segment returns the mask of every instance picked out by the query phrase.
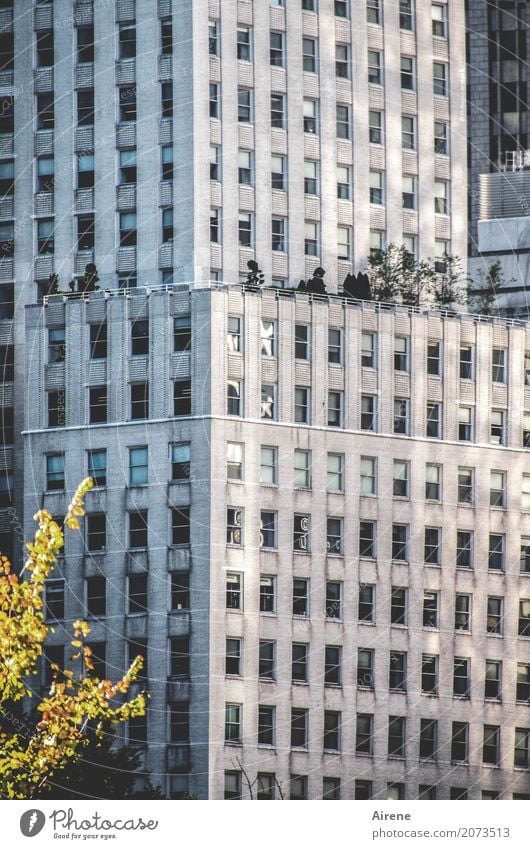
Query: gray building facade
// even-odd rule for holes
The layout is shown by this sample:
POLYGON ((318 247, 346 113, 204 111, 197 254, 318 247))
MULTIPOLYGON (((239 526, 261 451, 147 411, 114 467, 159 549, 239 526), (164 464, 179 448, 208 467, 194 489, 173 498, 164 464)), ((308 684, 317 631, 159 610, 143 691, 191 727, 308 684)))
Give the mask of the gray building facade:
MULTIPOLYGON (((122 671, 131 651, 146 652, 151 697, 147 723, 126 730, 125 738, 144 747, 146 766, 168 795, 195 794, 202 798, 528 798, 530 791, 530 463, 530 331, 523 322, 491 320, 292 293, 215 284, 87 295, 81 299, 55 297, 27 309, 27 390, 25 508, 27 534, 37 504, 60 516, 79 477, 91 472, 101 484, 88 495, 84 535, 70 534, 51 598, 63 623, 88 615, 96 655, 110 676, 122 671), (53 362, 53 330, 68 328, 64 361, 53 362)), ((58 626, 50 642, 61 650, 65 635, 58 626)))

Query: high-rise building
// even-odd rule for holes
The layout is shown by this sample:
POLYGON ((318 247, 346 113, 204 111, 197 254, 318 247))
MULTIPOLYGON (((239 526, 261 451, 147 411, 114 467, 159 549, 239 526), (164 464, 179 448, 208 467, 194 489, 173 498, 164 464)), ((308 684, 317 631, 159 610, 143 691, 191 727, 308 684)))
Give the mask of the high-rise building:
POLYGON ((206 288, 174 287, 61 299, 28 308, 25 509, 28 535, 37 504, 60 516, 79 477, 90 473, 98 486, 87 497, 83 534, 68 533, 62 562, 46 589, 51 658, 63 659, 71 619, 87 616, 98 673, 116 679, 135 654, 145 655, 150 694, 147 719, 129 724, 124 739, 144 749, 146 767, 168 795, 190 794, 212 798, 529 798, 530 785, 530 326, 514 320, 496 321, 271 289, 259 291, 218 283, 206 288), (54 363, 55 339, 65 333, 65 358, 54 363))
POLYGON ((517 0, 467 0, 468 126, 469 200, 469 266, 473 281, 473 289, 478 294, 486 288, 488 269, 499 262, 505 282, 497 288, 495 308, 505 314, 528 316, 530 312, 527 293, 530 280, 528 216, 530 207, 528 87, 529 83, 528 57, 530 52, 529 4, 517 0))
MULTIPOLYGON (((0 547, 20 558, 21 525, 29 536, 37 502, 60 516, 77 478, 89 472, 99 486, 89 497, 83 538, 69 538, 62 567, 47 590, 48 613, 66 625, 81 613, 90 616, 97 667, 117 675, 129 657, 146 651, 151 698, 148 719, 127 728, 127 739, 146 746, 146 765, 169 796, 189 793, 216 798, 250 792, 240 765, 252 776, 254 795, 378 797, 467 791, 526 792, 509 758, 514 746, 523 768, 530 721, 510 722, 502 738, 502 769, 496 782, 470 780, 480 772, 476 752, 451 784, 448 751, 426 770, 422 789, 406 781, 402 753, 418 764, 416 715, 403 691, 408 659, 419 703, 419 651, 396 611, 407 604, 416 634, 436 594, 448 623, 457 588, 433 568, 423 602, 419 582, 422 544, 432 550, 446 516, 437 506, 421 522, 430 530, 414 555, 420 565, 408 585, 404 560, 388 586, 357 536, 376 532, 375 522, 415 527, 406 498, 392 516, 392 496, 363 494, 362 528, 354 525, 343 502, 359 495, 358 476, 381 451, 381 469, 392 455, 417 487, 425 482, 411 452, 439 446, 444 458, 430 461, 431 474, 456 455, 450 379, 431 377, 416 390, 406 375, 415 355, 419 380, 427 334, 455 381, 459 319, 444 319, 279 294, 323 265, 329 292, 336 293, 347 273, 364 268, 369 252, 396 242, 421 258, 466 254, 465 11, 457 0, 295 0, 220 2, 213 0, 39 0, 16 9, 3 0, 0 4, 0 188, 0 355, 4 371, 0 403, 4 446, 0 476, 0 547), (254 259, 277 292, 243 296, 237 283, 254 259), (96 265, 102 293, 73 294, 89 265, 96 265), (381 367, 357 360, 362 331, 381 367), (393 353, 394 322, 398 339, 396 379, 382 366, 393 353), (370 680, 388 702, 391 712, 374 703, 370 680), (361 626, 373 607, 382 626, 361 626), (48 296, 51 276, 66 298, 48 296), (443 440, 421 442, 434 433, 436 417, 443 440), (343 490, 326 491, 326 480, 342 481, 343 490), (367 638, 379 628, 384 649, 367 638), (368 420, 381 436, 364 434, 368 420), (303 554, 311 533, 315 548, 303 554)), ((482 705, 482 669, 474 671, 472 699, 459 701, 458 718, 476 748, 480 724, 499 726, 500 705, 482 705)), ((490 423, 519 450, 520 396, 499 389, 490 423)), ((469 324, 465 343, 490 352, 486 339, 495 326, 501 348, 512 351, 512 325, 469 324)), ((440 742, 453 733, 440 706, 451 697, 444 679, 444 696, 423 713, 425 746, 439 718, 440 742)), ((459 397, 465 434, 481 399, 479 383, 467 375, 459 397)), ((484 469, 478 450, 519 460, 506 448, 479 448, 491 424, 477 415, 477 448, 462 467, 484 469)), ((515 607, 529 597, 510 583, 510 647, 517 646, 515 607)), ((514 325, 514 381, 521 368, 524 330, 514 325)), ((438 650, 428 630, 425 651, 434 675, 438 650)), ((58 626, 50 642, 57 657, 67 637, 58 626)), ((474 594, 472 571, 458 585, 465 597, 474 594)), ((453 654, 467 663, 471 635, 453 654)), ((495 573, 494 598, 501 597, 504 578, 495 573)), ((482 667, 482 642, 472 645, 482 667)))

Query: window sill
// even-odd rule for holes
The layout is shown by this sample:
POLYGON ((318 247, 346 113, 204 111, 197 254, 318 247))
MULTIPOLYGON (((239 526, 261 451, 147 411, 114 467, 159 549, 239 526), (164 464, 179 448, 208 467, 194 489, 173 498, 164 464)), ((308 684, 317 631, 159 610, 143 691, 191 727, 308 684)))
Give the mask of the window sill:
POLYGON ((274 744, 268 744, 258 743, 258 749, 262 749, 275 751, 276 749, 276 745, 274 744))
POLYGON ((305 681, 296 681, 292 680, 291 683, 292 685, 296 685, 304 687, 309 687, 309 682, 305 681))
POLYGON ((260 547, 260 551, 272 553, 278 553, 278 548, 276 547, 268 547, 262 546, 264 547, 260 547))
POLYGON ((268 683, 275 684, 277 679, 273 678, 259 677, 258 680, 263 683, 268 683))
POLYGON ((273 489, 278 489, 278 484, 274 483, 269 483, 260 481, 260 486, 273 489))
POLYGON ((342 752, 338 749, 330 749, 324 748, 322 753, 329 755, 340 755, 342 752))

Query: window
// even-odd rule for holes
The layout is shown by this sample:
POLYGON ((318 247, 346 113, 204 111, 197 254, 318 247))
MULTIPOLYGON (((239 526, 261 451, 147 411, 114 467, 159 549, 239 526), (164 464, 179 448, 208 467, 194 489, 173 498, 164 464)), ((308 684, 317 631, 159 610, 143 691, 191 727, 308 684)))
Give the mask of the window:
POLYGON ((192 399, 191 390, 191 380, 175 380, 173 388, 173 415, 176 417, 191 416, 191 403, 192 399))
POLYGON ((286 219, 284 218, 273 217, 271 224, 271 247, 273 251, 286 252, 286 219))
POLYGON ((275 512, 265 511, 261 511, 260 518, 260 548, 277 549, 277 532, 276 528, 277 522, 277 515, 275 512))
POLYGON ((171 572, 171 610, 188 610, 190 606, 189 572, 171 572))
POLYGON ((244 447, 242 443, 237 443, 227 442, 227 479, 240 481, 243 480, 243 455, 244 447))
POLYGON ((530 474, 523 474, 522 477, 521 502, 521 509, 526 511, 530 509, 530 474))
POLYGON ((309 553, 310 549, 310 516, 307 514, 294 514, 293 531, 293 550, 296 552, 309 553))
POLYGON ((470 346, 461 346, 459 354, 459 370, 461 379, 473 379, 473 348, 470 346))
POLYGON ((64 464, 64 453, 58 453, 56 454, 50 454, 46 456, 46 488, 48 491, 55 490, 63 490, 65 487, 64 464))
POLYGON ((333 518, 327 517, 327 551, 328 555, 343 555, 343 520, 340 518, 333 518))
POLYGON ((406 435, 408 434, 409 426, 409 399, 396 398, 394 401, 394 433, 406 435))
POLYGON ((522 728, 515 728, 514 761, 514 766, 519 768, 528 769, 530 765, 530 729, 522 728))
POLYGON ((516 689, 516 700, 519 702, 530 702, 530 663, 518 663, 517 666, 516 689))
POLYGON ((461 658, 455 657, 453 664, 453 694, 456 696, 464 697, 468 698, 470 691, 470 660, 466 658, 461 658))
POLYGON ((303 115, 304 133, 317 134, 317 101, 308 99, 303 99, 303 115))
POLYGON ((526 448, 530 448, 530 414, 527 412, 523 412, 523 417, 522 440, 522 447, 526 448))
POLYGON ((448 126, 446 122, 435 121, 434 126, 434 150, 436 154, 447 155, 449 151, 449 145, 448 126))
POLYGON ((489 534, 488 570, 503 571, 504 569, 504 534, 489 534))
POLYGON ((227 347, 229 352, 241 352, 241 318, 234 316, 228 316, 227 335, 227 347))
POLYGON ((294 486, 297 488, 311 488, 311 455, 309 451, 299 449, 295 449, 294 456, 294 486))
POLYGON ((92 514, 87 514, 86 523, 86 538, 87 550, 91 552, 97 552, 104 551, 106 546, 106 517, 104 513, 94 513, 92 514))
POLYGON ((393 495, 397 497, 409 498, 409 464, 407 461, 399 460, 393 460, 393 495))
POLYGON ((107 460, 107 454, 106 449, 91 449, 87 451, 88 457, 88 476, 91 477, 95 487, 106 486, 107 460))
MULTIPOLYGON (((37 250, 39 254, 50 254, 54 253, 54 223, 53 219, 39 219, 37 222, 37 250)), ((5 225, 11 228, 10 234, 5 237, 2 233, 2 238, 5 244, 3 247, 3 255, 13 255, 14 249, 14 241, 12 225, 5 225)))
POLYGON ((306 256, 318 256, 318 226, 317 222, 307 221, 306 220, 304 228, 304 251, 306 256))
POLYGON ((530 574, 530 536, 522 536, 520 542, 520 574, 530 574))
POLYGON ((130 246, 135 246, 137 242, 137 218, 135 212, 128 212, 119 214, 119 238, 121 247, 130 246))
POLYGON ((360 494, 365 495, 376 495, 376 458, 366 457, 361 457, 360 462, 360 494))
POLYGON ((174 236, 174 217, 172 208, 162 209, 162 243, 167 243, 172 241, 174 236))
POLYGON ((291 708, 291 748, 307 748, 308 742, 308 709, 302 708, 291 708))
POLYGON ((473 568, 473 532, 471 531, 457 530, 457 537, 456 564, 458 568, 473 568))
POLYGON ((310 390, 305 387, 295 387, 295 422, 302 423, 309 423, 310 403, 310 390))
POLYGON ((238 121, 244 123, 251 123, 251 89, 239 88, 238 91, 238 121))
POLYGON ((171 55, 173 51, 173 42, 172 19, 161 20, 161 51, 163 55, 171 55))
POLYGON ((422 692, 432 695, 436 695, 438 690, 438 656, 432 655, 422 655, 421 684, 421 688, 422 692))
POLYGON ((389 757, 394 757, 405 758, 405 718, 403 717, 389 716, 388 735, 388 753, 389 757))
MULTIPOLYGON (((37 130, 49 130, 54 128, 54 97, 53 93, 44 93, 36 95, 37 123, 37 130)), ((6 120, 6 115, 10 120, 13 106, 13 101, 8 101, 4 109, 4 123, 6 124, 4 132, 13 132, 14 128, 6 120)))
POLYGON ((302 9, 305 11, 317 12, 317 0, 302 0, 302 9))
POLYGON ((260 640, 259 645, 259 679, 275 680, 275 642, 266 640, 260 640))
POLYGON ((225 743, 235 743, 240 744, 242 741, 242 706, 237 704, 226 704, 225 709, 225 743))
POLYGON ((251 247, 253 238, 252 217, 252 213, 244 213, 240 212, 239 215, 238 225, 239 241, 240 246, 245 247, 251 247))
POLYGON ((375 624, 375 585, 360 584, 359 589, 358 612, 358 618, 360 622, 375 624))
POLYGON ((129 485, 143 485, 148 483, 148 449, 146 445, 138 448, 129 448, 129 485))
POLYGON ((382 85, 383 81, 382 66, 382 55, 380 51, 368 50, 368 82, 371 84, 382 85))
POLYGON ((258 705, 258 745, 274 746, 275 742, 275 708, 272 706, 258 705))
POLYGON ((137 115, 137 109, 136 98, 137 92, 135 86, 127 86, 119 88, 119 118, 120 122, 129 122, 136 121, 137 115))
POLYGON ((404 587, 392 587, 391 596, 391 624, 396 625, 407 625, 408 613, 408 588, 404 587))
POLYGON ((361 335, 361 366, 363 367, 376 368, 376 355, 377 337, 375 333, 363 331, 361 335))
POLYGON ((308 800, 308 787, 307 776, 303 776, 291 775, 290 780, 290 794, 289 796, 290 800, 308 800))
POLYGON ((381 0, 367 0, 367 21, 370 23, 379 25, 381 22, 381 0))
POLYGON ((505 507, 506 483, 506 477, 505 472, 492 470, 490 473, 490 506, 499 507, 505 507))
POLYGON ((302 643, 292 643, 292 681, 295 683, 307 683, 308 679, 308 654, 309 648, 308 644, 302 643))
POLYGON ((284 34, 281 32, 270 32, 270 62, 271 66, 282 67, 284 66, 284 34))
POLYGON ((490 443, 494 444, 503 445, 505 444, 505 412, 502 410, 491 410, 490 437, 490 443))
POLYGON ((271 158, 271 185, 273 189, 284 191, 286 190, 286 156, 274 154, 271 158))
POLYGON ((399 11, 400 29, 413 31, 413 0, 400 0, 399 5, 399 11))
POLYGON ((351 233, 351 228, 348 226, 337 226, 337 258, 340 260, 351 260, 351 244, 352 240, 351 233))
POLYGON ((261 446, 260 453, 260 482, 263 484, 273 485, 277 483, 276 476, 277 459, 276 458, 276 448, 268 446, 261 446))
MULTIPOLYGON (((13 444, 14 440, 14 411, 13 407, 0 407, 0 442, 5 445, 13 444)), ((0 551, 2 551, 1 546, 0 551)))
POLYGON ((243 539, 244 516, 243 509, 238 507, 227 507, 227 520, 226 539, 227 545, 231 545, 240 546, 244 544, 243 539))
POLYGON ((224 776, 224 799, 227 800, 242 799, 242 771, 232 770, 230 771, 225 771, 224 776))
POLYGON ((374 659, 375 653, 373 649, 368 649, 358 648, 357 669, 357 686, 361 688, 366 688, 373 689, 375 685, 374 670, 374 659))
POLYGON ((271 127, 282 129, 286 129, 286 99, 285 95, 276 93, 271 93, 271 127))
POLYGON ((262 384, 261 389, 261 419, 270 420, 274 420, 276 416, 275 402, 276 396, 276 385, 262 384))
POLYGON ((494 348, 492 351, 492 367, 491 378, 493 382, 502 383, 506 383, 506 350, 494 348))
POLYGON ((518 633, 519 636, 530 637, 530 599, 520 599, 519 604, 518 633))
POLYGON ((524 386, 530 386, 530 351, 526 351, 524 359, 524 386))
POLYGON ((190 639, 188 635, 184 637, 172 637, 170 640, 169 673, 171 678, 176 679, 189 679, 190 675, 190 639))
MULTIPOLYGON (((52 192, 54 189, 54 161, 53 157, 41 157, 36 160, 37 176, 37 184, 36 188, 37 192, 52 192)), ((0 193, 5 196, 14 194, 14 160, 8 160, 0 163, 0 193)))
POLYGON ((392 560, 399 561, 408 561, 408 525, 404 524, 398 524, 394 523, 392 526, 392 560))
POLYGON ((500 699, 501 693, 501 683, 502 665, 500 661, 485 660, 485 688, 484 695, 485 699, 500 699))
POLYGON ((336 109, 336 132, 337 138, 348 139, 350 138, 350 107, 343 104, 337 104, 336 109))
POLYGON ((342 646, 328 646, 325 647, 325 660, 324 683, 327 686, 341 686, 341 666, 342 646))
POLYGON ((347 18, 349 17, 348 0, 335 0, 334 4, 335 12, 335 17, 347 18))
POLYGON ((141 383, 134 383, 130 385, 130 416, 131 420, 136 420, 147 419, 149 416, 149 385, 146 381, 141 383))
POLYGON ((502 623, 503 617, 504 599, 496 596, 488 596, 488 601, 486 621, 486 632, 489 634, 502 634, 503 630, 502 623))
POLYGON ((335 619, 342 619, 342 586, 341 582, 333 581, 326 581, 326 618, 335 619))
POLYGON ((229 610, 243 610, 243 579, 241 573, 228 572, 226 579, 226 608, 229 610))
POLYGON ((317 69, 317 44, 316 39, 304 37, 302 41, 303 71, 307 73, 316 73, 317 69))
POLYGON ((455 600, 455 630, 460 631, 471 631, 471 596, 467 594, 457 594, 455 600))
POLYGON ((129 512, 129 548, 133 549, 138 548, 147 548, 148 542, 148 514, 147 510, 135 510, 129 512))
POLYGON ((358 713, 356 717, 356 743, 355 748, 356 754, 373 755, 374 731, 373 714, 366 714, 358 713))
POLYGON ((424 563, 432 565, 441 565, 441 528, 427 527, 426 526, 424 536, 424 563))
POLYGON ((401 88, 405 90, 415 90, 415 77, 414 58, 409 56, 401 56, 400 64, 401 72, 401 88))
MULTIPOLYGON (((403 176, 402 181, 402 205, 403 209, 414 210, 417 206, 416 196, 417 198, 416 184, 417 182, 415 177, 407 176, 403 176)), ((413 250, 408 252, 415 256, 415 251, 413 250)))
POLYGON ((176 546, 181 545, 190 545, 190 508, 188 507, 172 508, 172 545, 176 546))
POLYGON ((243 27, 238 27, 237 34, 237 57, 239 61, 251 62, 251 36, 249 28, 243 27))
POLYGON ((447 38, 447 9, 446 5, 432 3, 432 35, 440 38, 447 38))
POLYGON ((238 638, 226 638, 225 661, 225 675, 241 676, 242 644, 242 640, 238 638))
POLYGON ((173 348, 175 352, 188 352, 191 348, 191 315, 174 317, 173 338, 173 348))
POLYGON ((430 375, 437 376, 441 376, 441 349, 440 342, 428 342, 427 347, 427 373, 430 375))
POLYGON ((148 592, 147 573, 140 573, 136 574, 132 574, 128 576, 128 610, 129 614, 140 613, 145 613, 148 609, 148 592))
POLYGON ((426 464, 425 495, 426 500, 440 501, 441 497, 441 483, 442 467, 435 464, 426 464))
POLYGON ((309 581, 304 578, 293 578, 292 610, 293 616, 309 616, 309 581))
POLYGON ((93 26, 77 27, 77 59, 79 63, 86 63, 94 61, 94 31, 93 26))
POLYGON ((376 544, 376 521, 360 521, 359 530, 359 557, 375 558, 376 544))
POLYGON ((341 783, 340 778, 328 777, 323 777, 323 789, 322 796, 323 800, 341 800, 341 783))
POLYGON ((219 213, 219 209, 210 209, 210 241, 214 243, 220 243, 220 229, 219 220, 220 216, 219 213))
POLYGON ((106 579, 102 576, 94 576, 86 579, 86 601, 87 615, 94 617, 101 617, 106 615, 106 579))
MULTIPOLYGON (((408 116, 402 116, 402 148, 406 150, 415 150, 416 146, 415 139, 415 118, 408 116)), ((409 207, 405 206, 405 199, 403 199, 403 207, 413 209, 415 208, 415 204, 409 207)), ((405 179, 409 180, 413 180, 413 178, 404 178, 404 194, 405 192, 405 179)))
POLYGON ((472 408, 468 407, 458 407, 458 437, 459 441, 472 441, 473 437, 473 425, 472 408))
POLYGON ((119 52, 119 59, 125 59, 134 58, 136 55, 136 28, 134 25, 126 24, 120 24, 118 30, 119 52))
POLYGON ((379 171, 370 171, 369 175, 370 195, 370 203, 378 205, 382 205, 384 203, 383 196, 383 173, 379 171))
POLYGON ((323 747, 325 751, 334 751, 338 752, 340 749, 340 722, 341 716, 340 712, 325 710, 324 716, 323 747))
POLYGON ((433 62, 433 90, 435 95, 442 96, 448 96, 448 66, 446 63, 438 62, 433 62))
POLYGON ((335 328, 328 328, 328 362, 331 363, 340 364, 342 360, 342 333, 341 329, 335 328))
POLYGON ((336 53, 335 70, 337 78, 348 79, 350 78, 350 71, 349 48, 348 44, 337 44, 335 49, 336 53))
POLYGON ((447 215, 449 210, 448 203, 448 183, 445 181, 435 181, 434 186, 434 211, 438 214, 447 215))
POLYGON ((473 470, 469 468, 459 467, 458 472, 458 502, 461 504, 473 505, 473 470))
POLYGON ((64 600, 65 584, 64 580, 52 580, 45 583, 45 616, 46 620, 62 620, 64 617, 64 600))
POLYGON ((435 760, 437 753, 437 720, 425 719, 420 719, 420 730, 419 753, 420 760, 435 760))
POLYGON ((337 195, 338 199, 347 200, 351 200, 351 193, 350 189, 351 181, 351 171, 349 166, 337 165, 337 195))
POLYGON ((453 722, 453 725, 451 739, 451 763, 465 763, 467 759, 468 742, 469 726, 467 722, 453 722))
POLYGON ((360 424, 361 430, 374 431, 376 430, 376 400, 375 396, 365 395, 361 395, 361 413, 360 424))
POLYGON ((482 759, 483 763, 495 766, 499 766, 500 750, 500 727, 498 726, 484 725, 483 732, 483 754, 482 759))
POLYGON ((89 387, 89 423, 102 423, 107 421, 107 386, 97 386, 95 387, 89 387))
POLYGON ((318 194, 318 163, 313 160, 304 160, 304 193, 314 195, 318 194))
POLYGON ((439 596, 438 592, 424 591, 423 602, 423 627, 430 628, 439 628, 439 596))
POLYGON ((145 355, 149 353, 149 320, 136 320, 131 323, 131 355, 145 355))
MULTIPOLYGON (((219 182, 221 173, 220 164, 220 147, 217 145, 210 145, 210 180, 219 182)), ((162 180, 173 179, 172 156, 171 159, 171 175, 165 176, 163 172, 162 180)), ((162 152, 163 154, 167 147, 162 147, 162 152)), ((172 147, 167 149, 172 152, 172 147)))
POLYGON ((48 399, 48 427, 61 427, 65 426, 66 418, 66 398, 64 389, 47 393, 48 399))
POLYGON ((327 423, 328 427, 343 427, 343 416, 342 412, 343 404, 343 391, 332 391, 328 393, 328 418, 327 423))
POLYGON ((383 144, 383 114, 381 111, 369 110, 369 141, 373 144, 383 144))
POLYGON ((426 417, 427 421, 426 426, 426 436, 429 438, 441 438, 442 434, 442 421, 441 404, 435 403, 427 403, 426 417))

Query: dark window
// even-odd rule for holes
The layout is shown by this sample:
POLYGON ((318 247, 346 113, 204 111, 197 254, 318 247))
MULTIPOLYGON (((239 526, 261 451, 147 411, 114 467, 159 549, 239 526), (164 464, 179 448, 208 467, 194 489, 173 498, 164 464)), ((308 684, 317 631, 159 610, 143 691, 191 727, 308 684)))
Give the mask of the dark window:
POLYGON ((77 27, 77 58, 79 63, 94 62, 94 30, 92 26, 77 27))
POLYGON ((106 486, 107 459, 106 454, 106 449, 90 449, 88 452, 88 476, 92 478, 95 486, 106 486))
POLYGON ((162 117, 167 118, 173 117, 173 83, 170 81, 161 83, 161 97, 162 117))
POLYGON ((63 490, 65 486, 64 463, 64 454, 60 453, 55 454, 49 454, 46 458, 46 486, 47 490, 63 490))
POLYGON ((274 667, 275 663, 275 642, 268 640, 260 640, 259 645, 259 678, 271 680, 275 679, 275 671, 274 667))
POLYGON ((170 674, 172 678, 187 679, 190 675, 190 639, 188 635, 183 637, 172 637, 170 643, 170 674))
POLYGON ((64 580, 51 580, 46 582, 45 587, 45 616, 47 620, 62 620, 64 617, 65 584, 64 580))
POLYGON ((178 702, 170 705, 170 742, 178 744, 185 745, 189 743, 189 715, 190 705, 186 702, 178 702))
POLYGON ((136 26, 129 24, 121 24, 119 27, 119 59, 125 59, 134 58, 136 55, 136 26))
POLYGON ((407 655, 403 652, 391 652, 390 656, 389 675, 389 689, 405 691, 407 688, 407 682, 406 678, 407 672, 407 655))
POLYGON ((77 185, 78 189, 93 188, 94 184, 94 155, 82 153, 77 156, 77 185))
POLYGON ((469 659, 455 657, 453 663, 453 695, 468 698, 470 691, 470 663, 469 659))
MULTIPOLYGON (((37 113, 37 129, 54 129, 54 98, 53 93, 42 93, 37 95, 36 99, 37 113)), ((4 132, 13 132, 13 130, 4 130, 4 132)))
POLYGON ((174 381, 174 416, 178 417, 191 415, 191 381, 187 380, 174 381))
MULTIPOLYGON (((14 160, 5 160, 0 162, 0 195, 5 196, 9 196, 14 194, 14 160)), ((39 163, 42 160, 37 160, 37 168, 39 163)), ((52 164, 53 166, 53 159, 52 164)))
POLYGON ((171 610, 186 610, 190 608, 190 603, 189 572, 173 572, 171 575, 171 610))
POLYGON ((294 616, 308 616, 309 612, 309 595, 308 591, 309 587, 309 583, 307 579, 301 578, 293 578, 293 588, 292 611, 294 616))
POLYGON ((341 686, 341 656, 342 650, 340 646, 325 646, 325 662, 324 681, 325 685, 332 685, 341 686))
POLYGON ((173 43, 172 20, 171 19, 167 20, 161 20, 161 40, 162 54, 167 55, 171 55, 173 51, 173 43))
POLYGON ((375 534, 376 523, 372 521, 361 521, 359 528, 359 557, 375 558, 375 544, 376 532, 375 534))
POLYGON ((9 445, 14 443, 14 407, 0 407, 0 444, 9 445))
POLYGON ((225 663, 225 674, 239 676, 241 675, 241 639, 237 638, 226 638, 225 663))
POLYGON ((172 545, 190 545, 190 508, 188 507, 172 508, 172 545))
POLYGON ((66 415, 66 396, 64 390, 48 392, 48 427, 60 427, 65 425, 66 415))
POLYGON ((365 687, 373 689, 375 683, 374 674, 374 650, 370 649, 365 649, 359 648, 358 651, 357 674, 357 683, 358 687, 365 687))
POLYGON ((95 617, 102 617, 106 615, 106 579, 102 576, 88 577, 86 581, 87 603, 87 615, 95 617))
POLYGON ((91 89, 77 91, 77 123, 81 126, 89 126, 94 124, 95 107, 94 104, 94 90, 91 89))
POLYGON ((139 511, 133 511, 129 512, 129 548, 146 548, 148 544, 148 515, 147 510, 143 510, 139 511))
POLYGON ((331 751, 340 751, 340 722, 341 716, 340 712, 326 710, 324 713, 324 721, 323 744, 324 750, 331 751))
POLYGON ((95 514, 87 514, 87 549, 92 552, 104 551, 106 546, 106 517, 104 513, 99 513, 95 514))
POLYGON ((14 380, 14 345, 0 345, 0 380, 6 382, 10 382, 14 380))
POLYGON ((308 742, 308 710, 304 708, 291 708, 291 748, 307 748, 308 742))
POLYGON ((326 584, 326 608, 325 610, 326 618, 338 619, 342 619, 342 586, 341 582, 333 581, 328 581, 326 584))
MULTIPOLYGON (((452 727, 451 752, 451 762, 466 762, 468 755, 468 733, 469 727, 467 723, 457 722, 453 722, 452 727)), ((455 798, 462 798, 460 795, 455 798)))
POLYGON ((149 382, 143 382, 141 383, 135 383, 130 385, 130 401, 131 405, 130 416, 131 420, 147 419, 149 416, 149 382))
POLYGON ((438 690, 438 656, 430 655, 422 655, 421 682, 421 689, 423 693, 427 693, 432 695, 436 695, 438 690))
POLYGON ((371 585, 360 585, 359 589, 358 612, 358 618, 360 622, 366 622, 373 623, 375 620, 375 586, 371 585))
POLYGON ((142 319, 140 320, 136 320, 131 323, 131 355, 147 355, 149 352, 149 319, 142 319))
POLYGON ((119 120, 122 122, 136 121, 137 116, 136 97, 136 86, 125 86, 119 88, 119 120))
MULTIPOLYGON (((5 32, 0 35, 0 70, 14 70, 14 32, 5 32)), ((52 34, 52 51, 53 49, 53 32, 52 34)), ((48 34, 51 31, 47 31, 48 34)))
POLYGON ((189 443, 178 443, 171 446, 172 480, 188 480, 190 477, 191 456, 190 445, 189 443))
POLYGON ((107 325, 104 321, 104 323, 90 325, 90 359, 107 359, 107 325))
POLYGON ((128 575, 128 614, 139 613, 145 613, 148 608, 148 578, 146 573, 139 573, 128 575))
POLYGON ((93 213, 88 215, 84 215, 77 218, 77 245, 79 251, 93 249, 95 244, 95 221, 93 213))
POLYGON ((389 757, 405 757, 405 718, 403 717, 389 716, 388 735, 388 753, 389 757))
POLYGON ((260 579, 259 595, 260 607, 260 612, 269 613, 274 613, 276 608, 275 577, 273 576, 261 576, 260 579))
POLYGON ((258 710, 258 745, 263 745, 274 746, 274 732, 275 708, 272 706, 259 705, 258 710))
POLYGON ((107 421, 107 386, 97 386, 95 387, 89 387, 89 423, 102 423, 107 421))
POLYGON ((191 316, 174 317, 174 351, 177 352, 190 351, 192 339, 191 332, 191 316))
POLYGON ((420 719, 420 731, 419 754, 420 759, 427 759, 432 760, 436 758, 437 752, 437 721, 429 719, 420 719))
POLYGON ((5 134, 14 132, 14 97, 10 96, 7 96, 2 98, 0 114, 0 133, 5 134))
POLYGON ((308 679, 308 654, 309 646, 304 643, 292 643, 292 681, 299 683, 301 682, 306 683, 308 679))

